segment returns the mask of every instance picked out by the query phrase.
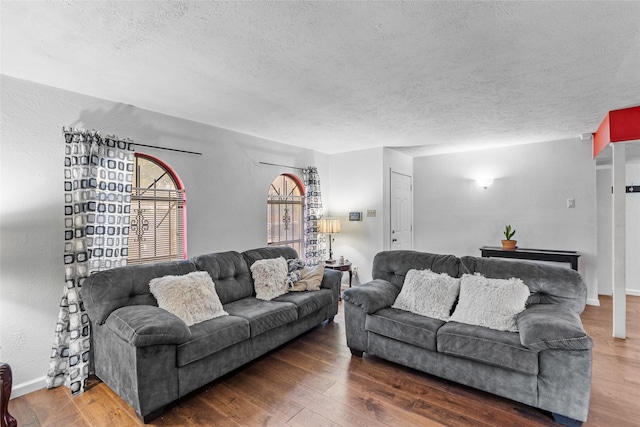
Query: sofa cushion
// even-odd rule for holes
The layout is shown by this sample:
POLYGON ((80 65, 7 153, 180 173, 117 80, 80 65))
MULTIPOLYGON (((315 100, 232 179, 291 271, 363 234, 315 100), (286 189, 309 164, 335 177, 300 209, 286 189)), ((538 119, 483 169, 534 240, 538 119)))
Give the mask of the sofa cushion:
POLYGON ((250 329, 248 320, 240 317, 232 316, 224 316, 201 322, 190 327, 192 338, 177 347, 177 366, 183 366, 203 358, 232 345, 250 338, 250 329))
POLYGON ((536 304, 523 311, 517 318, 521 342, 525 347, 535 350, 557 349, 572 350, 584 350, 593 348, 593 341, 584 330, 579 316, 569 306, 562 304, 536 304))
POLYGON ((435 273, 430 270, 419 270, 411 269, 407 274, 402 288, 392 307, 413 313, 446 321, 450 316, 452 308, 458 296, 460 285, 460 279, 451 277, 445 273, 435 273))
POLYGON ((459 258, 453 255, 443 255, 404 250, 396 250, 394 251, 386 251, 376 254, 373 261, 373 279, 382 279, 391 283, 399 289, 402 287, 407 273, 410 269, 416 269, 420 270, 429 269, 437 273, 446 273, 452 277, 459 277, 460 262, 459 258))
POLYGON ((216 285, 216 291, 223 305, 244 298, 252 296, 254 292, 251 274, 244 257, 239 252, 229 251, 231 252, 214 253, 198 256, 193 259, 195 264, 199 270, 207 271, 216 285))
POLYGON ((272 259, 267 259, 259 260, 253 263, 250 268, 254 284, 256 298, 263 300, 271 300, 276 297, 284 294, 288 292, 287 282, 288 268, 287 261, 282 257, 272 259))
POLYGON ((318 291, 292 292, 276 297, 273 301, 293 303, 297 307, 298 317, 300 319, 310 314, 323 307, 331 306, 333 300, 331 291, 327 289, 322 289, 318 291))
POLYGON ((215 286, 209 274, 204 271, 199 271, 180 276, 170 275, 152 279, 149 284, 150 290, 158 302, 159 307, 164 309, 177 316, 189 326, 210 319, 227 315, 223 308, 215 289, 215 286))
POLYGON ((407 311, 389 308, 379 310, 373 314, 367 315, 365 323, 365 330, 390 338, 403 342, 409 343, 428 350, 436 351, 437 347, 436 339, 438 330, 444 323, 443 321, 436 319, 411 313, 407 311))
POLYGON ((454 322, 448 322, 437 331, 437 350, 443 353, 481 362, 491 365, 524 373, 538 375, 538 352, 527 348, 521 345, 518 333, 493 330, 488 328, 454 322))
POLYGON ((471 274, 477 272, 491 278, 507 279, 511 277, 519 277, 530 289, 531 294, 528 300, 528 304, 544 304, 563 303, 568 305, 579 314, 584 310, 587 296, 587 287, 582 277, 578 272, 560 265, 541 264, 537 262, 518 260, 494 258, 486 258, 465 256, 461 258, 461 272, 471 274))
POLYGON ((267 259, 271 259, 281 257, 285 258, 286 260, 298 258, 298 252, 293 248, 285 246, 268 246, 270 247, 265 247, 248 250, 242 253, 243 256, 249 268, 256 260, 267 259))
POLYGON ((149 283, 153 278, 169 275, 183 275, 197 270, 196 266, 190 261, 170 261, 150 264, 133 265, 105 270, 93 273, 83 282, 80 292, 91 321, 102 325, 111 313, 121 307, 133 305, 150 305, 157 306, 157 302, 149 290, 149 283))
POLYGON ((180 344, 191 338, 191 332, 188 327, 181 319, 165 310, 155 306, 142 305, 122 307, 113 311, 107 319, 105 326, 127 342, 137 347, 167 344, 180 344))
POLYGON ((249 321, 250 331, 250 335, 252 338, 262 333, 272 329, 294 321, 298 318, 296 305, 288 302, 268 301, 261 300, 254 297, 250 297, 224 305, 224 308, 230 315, 244 318, 249 321))
POLYGON ((456 308, 449 320, 504 331, 517 332, 516 318, 518 314, 524 310, 529 294, 529 288, 519 279, 490 279, 478 274, 466 274, 461 277, 459 301, 456 308))

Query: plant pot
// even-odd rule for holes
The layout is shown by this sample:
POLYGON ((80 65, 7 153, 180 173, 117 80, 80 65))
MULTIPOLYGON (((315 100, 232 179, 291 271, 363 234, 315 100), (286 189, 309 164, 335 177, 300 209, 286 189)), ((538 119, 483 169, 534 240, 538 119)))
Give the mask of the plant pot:
POLYGON ((517 245, 517 241, 515 240, 502 240, 502 249, 505 250, 514 250, 517 248, 516 243, 517 245))

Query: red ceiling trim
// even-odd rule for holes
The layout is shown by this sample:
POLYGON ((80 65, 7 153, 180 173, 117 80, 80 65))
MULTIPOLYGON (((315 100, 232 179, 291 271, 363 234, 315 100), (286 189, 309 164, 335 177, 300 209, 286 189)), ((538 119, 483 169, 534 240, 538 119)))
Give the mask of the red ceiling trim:
POLYGON ((640 140, 640 106, 611 111, 606 116, 600 125, 594 136, 593 143, 593 158, 597 157, 600 152, 610 143, 622 142, 636 140, 640 140))
POLYGON ((620 142, 640 139, 640 106, 619 110, 612 111, 609 113, 610 119, 610 128, 611 142, 620 142))
POLYGON ((596 158, 601 151, 608 146, 611 141, 610 138, 610 121, 609 114, 607 114, 594 135, 593 142, 593 158, 596 158))

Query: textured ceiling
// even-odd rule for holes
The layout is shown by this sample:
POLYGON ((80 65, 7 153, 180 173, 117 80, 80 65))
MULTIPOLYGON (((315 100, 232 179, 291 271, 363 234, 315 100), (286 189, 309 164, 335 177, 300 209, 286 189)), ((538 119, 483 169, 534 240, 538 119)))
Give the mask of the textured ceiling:
POLYGON ((402 147, 413 156, 570 138, 595 130, 608 111, 640 104, 640 2, 485 2, 192 2, 188 1, 76 2, 1 2, 1 70, 4 74, 319 151, 331 153, 381 146, 402 147))

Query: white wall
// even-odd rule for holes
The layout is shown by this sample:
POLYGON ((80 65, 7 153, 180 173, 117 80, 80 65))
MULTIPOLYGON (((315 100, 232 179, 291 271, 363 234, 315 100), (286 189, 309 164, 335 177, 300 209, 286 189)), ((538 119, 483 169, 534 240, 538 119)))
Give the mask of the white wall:
MULTIPOLYGON (((183 181, 187 190, 188 256, 215 251, 242 250, 266 245, 266 195, 270 182, 280 173, 301 173, 293 169, 259 165, 260 161, 300 167, 316 165, 323 180, 328 174, 329 159, 326 155, 137 108, 8 77, 2 75, 0 168, 0 359, 11 364, 13 372, 14 397, 44 386, 64 278, 62 259, 63 247, 63 152, 62 126, 72 125, 132 139, 136 142, 202 152, 200 156, 140 147, 140 151, 159 157, 173 167, 183 181)), ((328 199, 330 190, 326 188, 323 195, 328 199)))
MULTIPOLYGON (((390 190, 391 170, 412 176, 413 172, 413 157, 388 148, 374 148, 331 155, 329 186, 331 197, 327 199, 332 209, 324 214, 340 217, 342 230, 340 234, 334 236, 334 259, 341 255, 352 261, 353 265, 358 267, 358 276, 354 277, 353 284, 365 283, 372 279, 372 259, 379 252, 390 248, 390 190), (348 213, 353 211, 362 212, 362 222, 348 221, 348 213), (367 210, 376 210, 376 217, 367 216, 367 210)), ((346 272, 343 276, 343 283, 349 282, 346 272)))
POLYGON ((598 268, 597 272, 598 280, 598 294, 605 295, 612 295, 613 256, 612 251, 612 194, 611 190, 612 186, 612 174, 611 165, 606 166, 598 166, 596 171, 597 183, 597 246, 598 268))
POLYGON ((520 247, 565 250, 576 250, 580 252, 579 269, 588 285, 588 303, 597 304, 596 243, 596 175, 595 162, 591 157, 591 145, 576 139, 463 153, 416 158, 414 162, 414 199, 415 249, 429 252, 480 256, 479 248, 484 245, 499 246, 505 224, 511 224, 517 231, 515 237, 520 247), (476 184, 475 179, 483 174, 495 178, 494 184, 485 190, 476 184), (567 209, 567 198, 575 198, 575 208, 567 209))
MULTIPOLYGON (((612 295, 612 197, 611 188, 612 184, 611 165, 607 166, 599 166, 597 172, 597 185, 598 191, 597 198, 598 248, 598 294, 612 295)), ((640 243, 640 194, 626 193, 626 294, 639 296, 640 294, 640 243)), ((640 163, 636 161, 627 163, 625 171, 627 185, 640 185, 640 163)))
MULTIPOLYGON (((328 181, 329 197, 324 198, 331 207, 325 210, 325 215, 339 217, 341 221, 341 233, 334 235, 334 242, 333 246, 334 258, 342 255, 358 267, 358 277, 354 277, 354 284, 364 283, 371 280, 371 261, 374 255, 383 249, 383 226, 384 222, 383 213, 383 148, 377 148, 343 153, 332 156, 328 177, 324 179, 324 183, 328 181), (348 213, 353 211, 362 212, 362 221, 357 222, 348 220, 348 213), (367 217, 367 210, 376 210, 376 217, 367 217)), ((343 274, 343 283, 347 282, 348 274, 343 274)))

